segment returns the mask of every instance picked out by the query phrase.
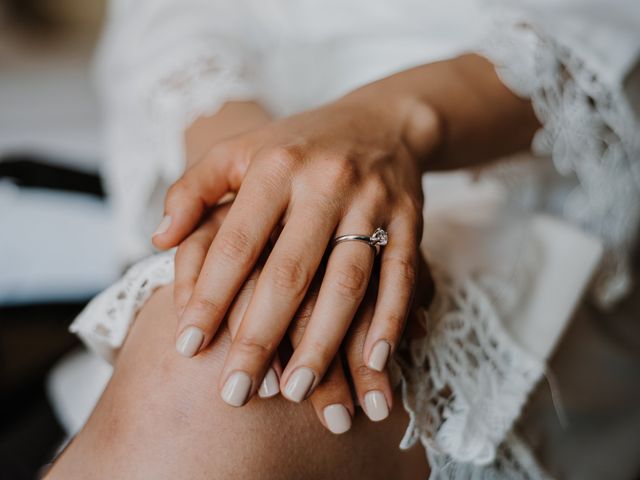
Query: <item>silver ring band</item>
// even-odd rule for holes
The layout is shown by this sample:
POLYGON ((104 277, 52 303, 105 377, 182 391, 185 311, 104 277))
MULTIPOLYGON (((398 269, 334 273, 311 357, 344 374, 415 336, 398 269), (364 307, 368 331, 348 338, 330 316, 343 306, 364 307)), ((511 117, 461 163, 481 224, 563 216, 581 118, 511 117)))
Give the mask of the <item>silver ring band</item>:
POLYGON ((370 236, 366 235, 354 234, 342 235, 335 238, 332 243, 333 246, 346 241, 359 241, 365 243, 374 249, 378 253, 381 247, 387 245, 388 241, 388 233, 383 229, 379 227, 370 236))

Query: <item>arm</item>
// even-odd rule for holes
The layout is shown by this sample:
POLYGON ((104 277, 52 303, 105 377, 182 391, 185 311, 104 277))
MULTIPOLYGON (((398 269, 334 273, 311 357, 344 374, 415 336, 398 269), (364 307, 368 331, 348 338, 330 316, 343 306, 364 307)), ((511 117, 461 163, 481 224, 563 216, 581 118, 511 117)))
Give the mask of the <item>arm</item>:
POLYGON ((478 55, 470 54, 447 60, 421 66, 401 72, 361 88, 348 95, 343 99, 357 103, 367 102, 390 113, 398 124, 404 125, 403 138, 419 163, 422 171, 443 170, 477 166, 518 151, 529 149, 533 135, 540 126, 529 101, 518 97, 505 86, 498 77, 492 64, 478 55), (379 99, 375 104, 370 99, 379 99))

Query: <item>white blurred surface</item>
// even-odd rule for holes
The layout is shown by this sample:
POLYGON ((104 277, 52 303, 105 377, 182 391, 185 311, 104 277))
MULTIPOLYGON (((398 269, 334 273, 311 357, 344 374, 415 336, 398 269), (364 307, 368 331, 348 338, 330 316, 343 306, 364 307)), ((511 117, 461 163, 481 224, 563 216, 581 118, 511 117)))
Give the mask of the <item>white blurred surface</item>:
POLYGON ((110 211, 104 202, 91 196, 46 190, 30 189, 20 189, 8 181, 0 182, 0 304, 29 303, 52 300, 83 300, 96 293, 114 281, 120 274, 113 241, 114 235, 110 211))

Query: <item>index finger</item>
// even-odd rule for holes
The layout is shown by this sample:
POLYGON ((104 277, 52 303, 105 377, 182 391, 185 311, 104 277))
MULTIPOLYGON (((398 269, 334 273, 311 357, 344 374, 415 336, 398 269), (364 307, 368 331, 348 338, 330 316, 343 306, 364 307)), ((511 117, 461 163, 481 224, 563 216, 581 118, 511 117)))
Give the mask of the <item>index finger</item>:
POLYGON ((178 323, 178 339, 176 345, 178 352, 185 356, 193 356, 211 340, 239 289, 249 275, 282 215, 287 204, 288 190, 283 177, 270 172, 262 172, 258 169, 248 173, 235 201, 209 249, 202 269, 191 296, 178 323), (194 339, 187 342, 183 339, 187 337, 194 339), (180 348, 186 344, 190 348, 180 348))
POLYGON ((151 238, 156 247, 163 249, 174 247, 186 237, 196 227, 206 210, 220 201, 224 195, 238 189, 243 173, 238 166, 246 164, 240 156, 240 149, 226 144, 220 144, 214 148, 197 163, 190 168, 170 187, 165 199, 165 215, 151 238))

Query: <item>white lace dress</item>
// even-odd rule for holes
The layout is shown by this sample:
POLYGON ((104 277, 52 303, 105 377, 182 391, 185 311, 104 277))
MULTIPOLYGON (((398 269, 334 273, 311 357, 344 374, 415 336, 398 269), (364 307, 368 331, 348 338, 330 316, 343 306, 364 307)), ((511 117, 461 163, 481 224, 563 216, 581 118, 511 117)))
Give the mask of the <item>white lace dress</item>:
MULTIPOLYGON (((640 3, 634 1, 558 0, 483 1, 479 0, 326 0, 322 2, 291 0, 220 1, 210 0, 113 0, 97 68, 106 112, 108 162, 104 171, 119 224, 123 264, 150 255, 150 233, 160 218, 164 191, 183 169, 183 131, 196 117, 214 113, 227 100, 256 99, 279 117, 326 102, 354 88, 397 71, 469 51, 478 51, 496 63, 501 77, 514 92, 531 99, 543 126, 534 139, 533 156, 520 156, 487 171, 474 183, 465 174, 426 176, 425 253, 434 269, 438 294, 431 310, 425 313, 429 338, 403 347, 396 360, 403 375, 404 402, 411 419, 402 447, 421 441, 426 449, 434 478, 543 478, 556 474, 576 478, 579 471, 535 445, 535 429, 527 428, 528 409, 537 401, 528 399, 548 370, 549 360, 604 250, 590 294, 599 308, 611 308, 633 289, 630 258, 640 221, 640 139, 637 106, 640 99, 640 3)), ((71 327, 99 354, 110 359, 123 342, 135 315, 155 288, 173 279, 173 252, 154 255, 134 265, 121 281, 94 299, 71 327)), ((627 455, 628 472, 639 467, 638 457, 627 455)), ((589 315, 597 319, 609 318, 594 307, 589 315)), ((640 365, 636 356, 629 365, 640 365)))

